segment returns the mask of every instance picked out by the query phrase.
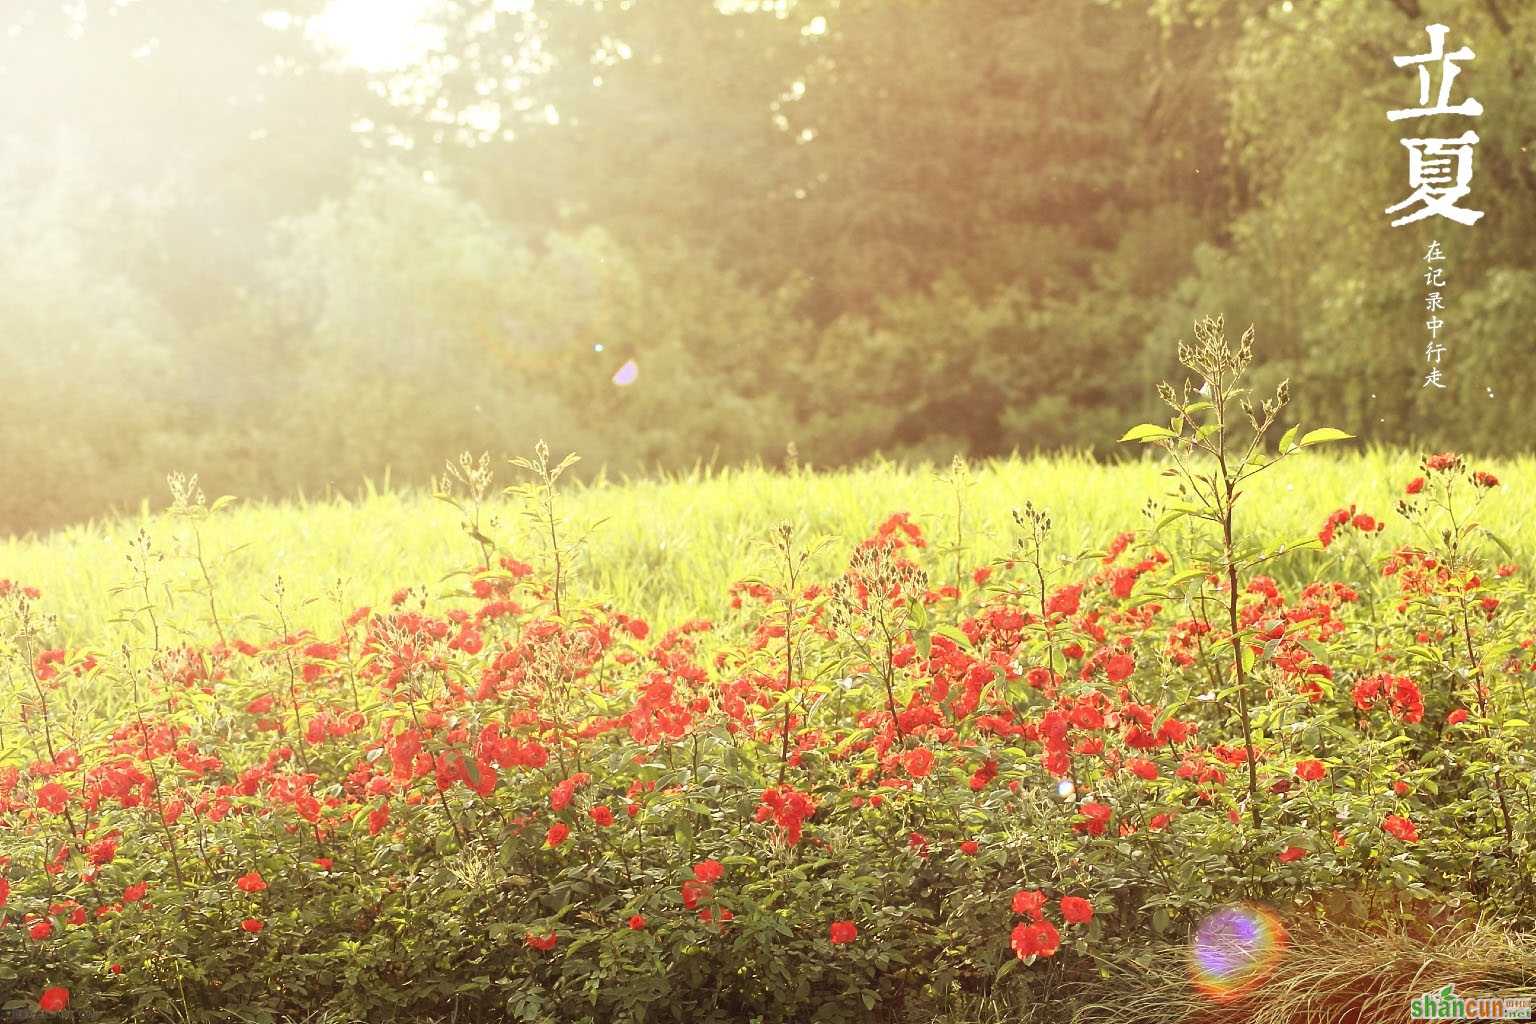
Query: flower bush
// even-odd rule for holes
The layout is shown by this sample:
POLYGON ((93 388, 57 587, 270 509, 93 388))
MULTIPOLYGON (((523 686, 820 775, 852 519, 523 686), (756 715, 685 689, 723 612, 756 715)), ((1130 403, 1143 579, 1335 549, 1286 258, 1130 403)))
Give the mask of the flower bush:
MULTIPOLYGON (((1184 938, 1206 912, 1237 901, 1263 902, 1290 919, 1387 922, 1393 928, 1501 911, 1514 926, 1532 920, 1532 610, 1523 570, 1477 522, 1477 508, 1500 483, 1448 453, 1427 457, 1396 510, 1332 511, 1343 496, 1320 496, 1320 533, 1275 551, 1248 550, 1239 529, 1249 473, 1336 435, 1288 434, 1271 453, 1262 441, 1284 398, 1251 410, 1251 440, 1222 418, 1245 361, 1208 321, 1186 360, 1214 393, 1173 397, 1174 422, 1131 432, 1164 450, 1178 492, 1149 527, 1123 531, 1065 563, 1040 557, 1052 515, 1026 504, 1014 540, 985 565, 960 565, 908 514, 873 521, 835 579, 805 579, 807 539, 788 526, 771 538, 775 569, 731 588, 715 615, 659 627, 568 588, 553 469, 541 448, 525 497, 548 542, 521 562, 484 533, 487 474, 459 499, 479 562, 441 590, 407 587, 379 606, 341 610, 328 636, 288 632, 280 600, 268 622, 224 622, 210 598, 207 637, 171 636, 155 618, 151 558, 134 558, 122 641, 73 649, 57 644, 46 593, 0 581, 7 692, 0 750, 0 1009, 103 1019, 270 1020, 327 1010, 356 1020, 777 1021, 924 1020, 987 1011, 1016 1019, 1094 983, 1100 961, 1184 938), (1264 571, 1278 558, 1306 559, 1311 581, 1286 589, 1264 571)), ((183 481, 175 509, 196 517, 202 504, 183 481)))

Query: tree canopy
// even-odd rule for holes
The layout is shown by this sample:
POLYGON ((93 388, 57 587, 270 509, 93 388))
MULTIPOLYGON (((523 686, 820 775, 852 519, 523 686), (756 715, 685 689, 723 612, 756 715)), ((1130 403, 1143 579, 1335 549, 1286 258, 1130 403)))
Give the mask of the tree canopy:
POLYGON ((1258 324, 1260 376, 1304 381, 1302 413, 1382 443, 1524 451, 1536 296, 1529 237, 1536 224, 1536 8, 1503 0, 638 0, 455 0, 423 5, 425 57, 394 68, 358 68, 313 31, 322 0, 17 0, 0 19, 0 331, 12 417, 0 445, 7 475, 39 486, 0 488, 0 526, 41 529, 155 495, 168 468, 195 469, 216 490, 255 495, 354 487, 366 473, 421 481, 458 449, 523 450, 542 435, 615 472, 782 457, 789 443, 812 464, 1063 448, 1109 451, 1120 423, 1146 413, 1147 382, 1173 372, 1175 343, 1203 312, 1258 324), (1469 206, 1487 213, 1472 227, 1435 218, 1394 229, 1384 210, 1410 192, 1404 137, 1457 134, 1470 123, 1479 134, 1469 206), (1475 52, 1454 87, 1483 103, 1482 116, 1390 123, 1384 113, 1413 101, 1418 81, 1391 58, 1424 52, 1433 21, 1475 52), (1446 252, 1445 389, 1425 388, 1423 251, 1435 239, 1446 252))

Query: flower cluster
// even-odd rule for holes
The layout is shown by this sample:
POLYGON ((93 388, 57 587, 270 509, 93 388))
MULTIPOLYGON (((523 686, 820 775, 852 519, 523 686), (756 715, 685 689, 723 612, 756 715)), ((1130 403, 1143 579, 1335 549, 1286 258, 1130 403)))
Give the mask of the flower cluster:
MULTIPOLYGON (((657 628, 598 599, 554 607, 556 587, 526 561, 483 563, 446 599, 413 587, 341 617, 328 635, 252 629, 243 637, 104 651, 42 633, 37 590, 0 580, 0 618, 24 688, 1 714, 10 744, 0 756, 0 947, 41 1011, 121 1014, 145 993, 294 1014, 323 999, 359 1017, 400 1012, 379 993, 406 992, 413 1011, 436 1012, 443 991, 482 1010, 579 1005, 603 1018, 619 1018, 661 990, 686 1007, 729 1005, 745 1017, 793 1021, 835 1005, 864 1020, 875 1001, 926 998, 899 968, 1035 972, 1091 952, 1094 942, 1179 933, 1214 905, 1263 892, 1279 901, 1322 884, 1390 891, 1408 883, 1452 897, 1474 876, 1483 892, 1519 890, 1519 838, 1530 834, 1529 739, 1513 710, 1536 668, 1531 621, 1517 566, 1474 557, 1473 545, 1375 547, 1385 525, 1348 504, 1327 516, 1321 545, 1350 529, 1381 573, 1323 578, 1192 573, 1156 533, 1117 531, 1085 570, 1004 558, 956 571, 908 514, 892 515, 846 547, 847 569, 792 587, 743 581, 722 598, 722 615, 657 628), (1231 693, 1236 652, 1262 729, 1246 738, 1231 693), (1150 914, 1140 893, 1151 869, 1183 878, 1150 914), (806 979, 807 991, 763 991, 763 977, 806 979), (160 944, 183 952, 163 962, 140 951, 160 944), (976 895, 1016 889, 1006 907, 976 895), (1231 606, 1239 629, 1208 609, 1231 606)), ((1407 490, 1421 501, 1484 500, 1496 480, 1437 454, 1407 490)))

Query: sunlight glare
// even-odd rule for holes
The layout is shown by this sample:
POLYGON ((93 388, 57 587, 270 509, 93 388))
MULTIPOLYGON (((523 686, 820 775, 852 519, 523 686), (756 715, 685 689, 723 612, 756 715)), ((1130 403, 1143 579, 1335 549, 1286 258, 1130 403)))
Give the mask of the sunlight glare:
POLYGON ((373 72, 397 70, 419 60, 442 43, 442 30, 423 24, 424 18, 432 6, 432 0, 332 0, 323 13, 311 22, 309 30, 320 44, 336 51, 345 62, 373 72))

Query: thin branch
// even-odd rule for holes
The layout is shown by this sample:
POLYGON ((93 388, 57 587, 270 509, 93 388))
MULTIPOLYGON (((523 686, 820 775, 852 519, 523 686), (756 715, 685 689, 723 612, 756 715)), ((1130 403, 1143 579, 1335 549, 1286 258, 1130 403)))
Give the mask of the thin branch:
POLYGON ((1492 20, 1503 36, 1508 37, 1512 34, 1512 25, 1498 5, 1497 0, 1483 0, 1483 5, 1492 20))

